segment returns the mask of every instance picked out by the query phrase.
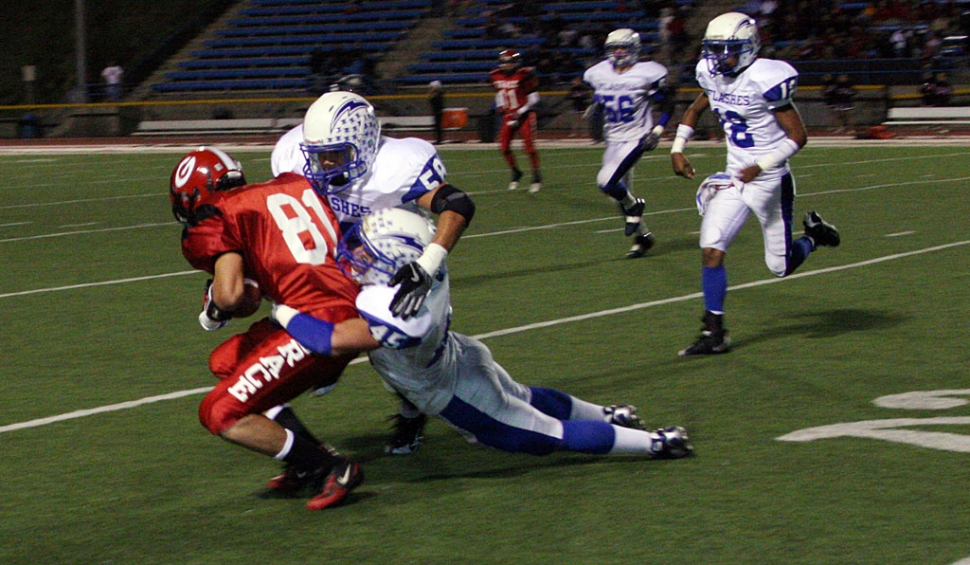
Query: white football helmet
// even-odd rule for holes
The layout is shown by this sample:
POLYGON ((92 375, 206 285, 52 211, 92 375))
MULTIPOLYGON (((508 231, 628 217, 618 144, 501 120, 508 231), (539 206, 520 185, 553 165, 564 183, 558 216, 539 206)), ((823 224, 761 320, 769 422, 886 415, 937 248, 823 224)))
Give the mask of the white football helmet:
POLYGON ((309 107, 304 119, 304 142, 300 145, 306 159, 304 174, 320 195, 337 193, 345 189, 350 182, 366 174, 375 160, 380 139, 380 125, 373 106, 362 97, 351 92, 339 91, 324 94, 309 107))
POLYGON ((639 34, 632 29, 622 28, 613 31, 608 34, 605 43, 605 48, 608 58, 615 67, 625 67, 630 66, 637 62, 641 48, 641 43, 639 34))
POLYGON ((385 208, 364 216, 344 235, 338 248, 338 264, 343 272, 361 284, 387 284, 391 277, 404 266, 418 259, 433 239, 435 231, 433 223, 423 216, 400 208, 385 208))
POLYGON ((702 57, 707 61, 709 73, 713 76, 722 74, 731 75, 741 72, 755 61, 760 47, 760 36, 755 20, 745 14, 737 12, 729 12, 714 18, 708 25, 702 44, 702 57), (729 63, 730 58, 737 60, 733 64, 729 63))

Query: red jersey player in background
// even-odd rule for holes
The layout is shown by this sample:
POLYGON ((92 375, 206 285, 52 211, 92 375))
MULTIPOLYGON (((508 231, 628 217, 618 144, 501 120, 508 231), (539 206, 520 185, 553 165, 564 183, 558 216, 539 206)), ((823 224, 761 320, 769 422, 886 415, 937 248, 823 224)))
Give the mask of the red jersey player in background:
MULTIPOLYGON (((266 183, 246 185, 239 163, 219 149, 203 147, 184 156, 172 173, 170 191, 174 216, 185 226, 182 238, 182 253, 192 266, 213 275, 199 319, 206 331, 222 328, 233 318, 253 315, 264 295, 278 303, 299 304, 334 324, 359 317, 354 303, 359 287, 339 270, 335 258, 340 229, 332 211, 322 203, 305 177, 288 172, 266 183)), ((204 399, 199 410, 200 422, 210 431, 231 442, 286 462, 285 473, 270 480, 269 488, 283 493, 324 486, 306 505, 313 511, 339 503, 364 479, 358 464, 325 446, 308 431, 285 403, 311 389, 334 384, 355 355, 335 350, 332 357, 313 356, 281 328, 265 318, 253 323, 246 332, 232 337, 212 351, 208 365, 220 381, 204 399)))
POLYGON ((533 178, 528 192, 536 193, 540 190, 542 181, 539 156, 535 146, 537 119, 535 108, 541 98, 538 92, 539 80, 532 67, 522 67, 522 55, 513 50, 504 50, 499 55, 499 67, 490 72, 489 79, 496 90, 496 106, 502 115, 502 123, 499 135, 500 149, 512 172, 509 190, 516 190, 523 173, 517 166, 515 157, 511 149, 512 136, 518 131, 530 160, 533 178))

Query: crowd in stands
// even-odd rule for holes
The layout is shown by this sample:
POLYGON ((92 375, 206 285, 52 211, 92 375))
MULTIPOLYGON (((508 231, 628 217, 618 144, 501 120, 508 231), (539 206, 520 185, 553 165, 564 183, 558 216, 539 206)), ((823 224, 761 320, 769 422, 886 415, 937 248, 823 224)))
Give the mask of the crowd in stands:
POLYGON ((842 2, 838 0, 751 0, 744 8, 758 20, 766 56, 788 60, 829 59, 920 58, 928 67, 939 54, 943 41, 946 36, 965 35, 970 31, 970 13, 965 15, 957 2, 913 0, 875 0, 867 2, 842 2))
POLYGON ((658 49, 654 56, 659 56, 661 47, 668 53, 681 53, 688 47, 690 39, 686 31, 686 22, 691 10, 691 4, 672 0, 617 1, 615 5, 616 21, 591 20, 579 22, 566 20, 556 13, 551 16, 541 10, 541 2, 515 0, 509 3, 487 8, 480 13, 486 18, 485 39, 511 39, 532 37, 542 39, 541 45, 524 52, 526 63, 535 67, 545 87, 568 86, 575 77, 582 75, 583 71, 602 57, 603 44, 608 34, 622 24, 633 27, 638 23, 654 21, 658 22, 659 41, 644 40, 645 50, 658 49))
MULTIPOLYGON (((970 35, 970 3, 965 11, 955 0, 877 0, 854 2, 835 0, 750 0, 736 8, 757 18, 762 35, 762 56, 792 61, 817 60, 897 58, 920 59, 923 67, 929 69, 941 66, 939 58, 947 37, 970 35)), ((599 57, 606 34, 617 26, 613 23, 585 22, 565 22, 557 18, 541 18, 540 3, 517 0, 482 13, 487 16, 486 35, 492 39, 527 37, 536 36, 544 39, 542 46, 526 53, 526 60, 536 68, 546 85, 566 85, 599 57)), ((616 11, 636 10, 639 17, 659 20, 659 39, 652 47, 652 56, 673 65, 681 65, 680 81, 691 81, 700 39, 688 36, 686 23, 691 14, 691 5, 664 0, 620 1, 616 4, 616 11)), ((970 45, 960 47, 965 52, 970 45)))

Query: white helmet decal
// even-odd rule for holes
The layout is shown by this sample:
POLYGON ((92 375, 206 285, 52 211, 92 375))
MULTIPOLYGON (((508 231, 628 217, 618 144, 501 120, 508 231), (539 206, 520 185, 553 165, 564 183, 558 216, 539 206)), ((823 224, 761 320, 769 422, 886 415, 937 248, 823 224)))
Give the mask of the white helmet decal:
POLYGON ((319 194, 331 194, 344 190, 352 180, 362 177, 369 172, 377 153, 380 137, 380 125, 373 106, 362 97, 350 92, 339 91, 324 94, 309 107, 304 119, 304 141, 301 146, 306 158, 304 173, 319 194), (320 158, 323 153, 327 153, 323 163, 320 158))
POLYGON ((343 272, 362 284, 386 284, 401 267, 418 259, 433 239, 435 228, 431 221, 423 216, 400 208, 384 208, 362 217, 344 236, 338 248, 338 264, 343 272))

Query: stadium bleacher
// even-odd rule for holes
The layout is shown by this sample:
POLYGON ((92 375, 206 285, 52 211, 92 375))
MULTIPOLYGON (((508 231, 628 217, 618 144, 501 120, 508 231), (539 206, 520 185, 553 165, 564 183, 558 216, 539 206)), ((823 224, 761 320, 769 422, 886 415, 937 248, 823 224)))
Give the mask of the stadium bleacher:
MULTIPOLYGON (((659 19, 646 17, 643 11, 621 9, 621 3, 616 0, 583 1, 569 0, 546 2, 534 7, 532 15, 502 14, 509 3, 496 0, 479 1, 455 22, 456 28, 443 32, 444 39, 432 43, 433 50, 421 54, 422 61, 407 66, 408 74, 396 80, 401 85, 427 84, 434 79, 449 84, 486 82, 489 71, 494 68, 498 52, 506 48, 517 49, 526 55, 528 64, 535 65, 539 56, 576 61, 576 68, 587 66, 603 51, 598 44, 593 47, 561 46, 540 33, 540 29, 564 25, 580 34, 590 33, 599 39, 614 28, 629 27, 639 31, 647 52, 652 42, 659 40, 659 19), (512 37, 495 38, 493 29, 497 23, 514 25, 522 32, 512 37)), ((565 81, 567 77, 558 75, 554 80, 565 81)))
POLYGON ((357 58, 380 57, 407 36, 408 32, 431 10, 432 0, 386 0, 351 3, 332 0, 248 0, 244 7, 209 39, 203 41, 203 48, 190 53, 190 58, 177 64, 178 70, 165 73, 164 80, 152 87, 156 92, 167 93, 238 90, 303 90, 311 87, 314 81, 311 59, 314 52, 335 57, 350 52, 357 58))
MULTIPOLYGON (((312 53, 335 56, 351 52, 358 56, 378 58, 400 45, 414 26, 431 12, 433 0, 383 0, 351 3, 332 0, 248 0, 244 6, 184 61, 178 62, 176 70, 165 73, 163 81, 153 86, 155 92, 166 93, 238 90, 287 90, 312 88, 315 78, 311 68, 312 53)), ((549 29, 559 25, 598 37, 617 27, 631 27, 639 31, 646 47, 658 38, 659 21, 646 17, 642 11, 621 9, 618 0, 565 0, 532 6, 529 16, 501 15, 510 3, 491 0, 472 3, 465 13, 455 21, 456 28, 442 32, 442 37, 395 81, 401 85, 416 85, 438 80, 444 83, 483 83, 494 64, 498 52, 507 48, 517 49, 527 55, 543 53, 576 61, 577 67, 588 64, 602 52, 600 47, 562 46, 537 32, 539 26, 549 29), (518 25, 523 32, 515 37, 495 37, 490 30, 494 16, 518 25)))

